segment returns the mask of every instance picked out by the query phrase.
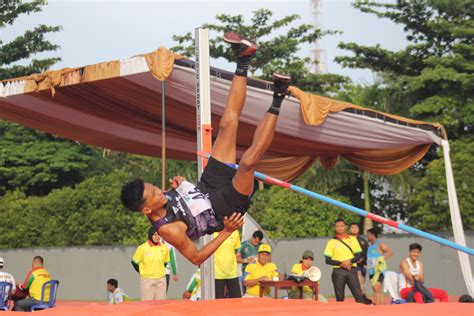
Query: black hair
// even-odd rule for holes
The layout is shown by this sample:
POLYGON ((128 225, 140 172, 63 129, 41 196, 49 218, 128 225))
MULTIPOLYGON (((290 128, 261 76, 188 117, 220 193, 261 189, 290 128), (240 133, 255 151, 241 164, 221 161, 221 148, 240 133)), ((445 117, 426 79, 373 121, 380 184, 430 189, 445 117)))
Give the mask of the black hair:
POLYGON ((411 251, 417 249, 421 252, 422 250, 422 246, 420 244, 416 243, 413 243, 409 245, 409 251, 411 251))
POLYGON ((153 226, 151 226, 148 231, 148 239, 152 242, 153 242, 153 238, 152 238, 155 233, 156 232, 157 232, 156 228, 153 226))
POLYGON ((465 295, 461 295, 458 300, 459 303, 473 303, 474 301, 472 297, 468 294, 463 294, 465 295))
POLYGON ((375 228, 370 228, 372 229, 368 229, 367 232, 369 232, 375 236, 377 239, 378 237, 380 232, 379 230, 375 228))
POLYGON ((128 183, 123 186, 121 192, 121 201, 124 206, 130 210, 135 211, 140 211, 140 207, 144 201, 143 195, 144 191, 144 181, 140 179, 136 179, 128 183))
POLYGON ((252 235, 253 238, 259 238, 260 241, 262 241, 264 237, 262 232, 257 230, 258 231, 255 231, 252 235))
POLYGON ((109 279, 107 282, 107 284, 109 284, 115 287, 116 289, 118 286, 118 282, 117 280, 112 278, 113 279, 109 279))
POLYGON ((334 221, 334 225, 340 222, 342 222, 347 225, 346 221, 342 218, 338 218, 334 221))
POLYGON ((349 225, 349 227, 350 227, 354 225, 358 226, 359 230, 360 228, 360 227, 359 223, 353 222, 352 221, 349 225))
POLYGON ((41 264, 45 263, 44 262, 44 261, 43 257, 39 256, 35 256, 33 259, 33 260, 37 260, 40 261, 41 264))

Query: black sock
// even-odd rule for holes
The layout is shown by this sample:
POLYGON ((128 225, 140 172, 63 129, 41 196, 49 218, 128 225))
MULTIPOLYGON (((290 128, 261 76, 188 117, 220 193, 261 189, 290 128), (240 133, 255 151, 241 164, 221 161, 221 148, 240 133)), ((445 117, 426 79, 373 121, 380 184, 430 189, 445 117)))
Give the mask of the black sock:
POLYGON ((270 107, 267 111, 268 112, 277 115, 279 115, 280 109, 281 104, 285 97, 285 95, 274 94, 272 103, 270 107))
POLYGON ((238 57, 237 63, 237 67, 235 73, 235 75, 245 77, 247 77, 248 68, 249 68, 251 56, 242 56, 242 57, 238 57))

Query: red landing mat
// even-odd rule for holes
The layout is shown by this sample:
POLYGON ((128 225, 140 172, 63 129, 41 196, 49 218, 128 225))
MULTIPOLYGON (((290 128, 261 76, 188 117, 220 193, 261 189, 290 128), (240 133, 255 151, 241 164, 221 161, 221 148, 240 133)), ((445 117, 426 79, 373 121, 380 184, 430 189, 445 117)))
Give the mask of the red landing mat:
MULTIPOLYGON (((193 302, 181 300, 138 302, 128 302, 118 305, 109 305, 102 303, 70 301, 59 301, 56 308, 37 312, 42 315, 69 315, 73 316, 96 315, 107 315, 114 316, 127 315, 146 316, 150 315, 171 316, 183 315, 188 316, 244 315, 249 316, 265 316, 269 315, 282 316, 304 315, 331 316, 337 315, 366 316, 374 315, 381 316, 444 316, 449 315, 462 316, 474 315, 474 304, 457 303, 405 304, 398 305, 368 306, 351 302, 330 302, 325 304, 306 300, 277 300, 266 298, 257 298, 253 299, 234 299, 193 302)), ((4 315, 20 315, 13 312, 0 313, 4 315)))

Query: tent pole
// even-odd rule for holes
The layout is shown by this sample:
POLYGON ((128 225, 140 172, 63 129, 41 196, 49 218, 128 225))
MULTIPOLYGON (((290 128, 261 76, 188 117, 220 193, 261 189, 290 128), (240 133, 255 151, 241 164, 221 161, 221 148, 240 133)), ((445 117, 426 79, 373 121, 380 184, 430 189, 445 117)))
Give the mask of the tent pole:
POLYGON ((165 115, 166 115, 165 108, 165 82, 163 79, 161 87, 162 93, 162 157, 161 155, 162 161, 162 189, 164 190, 166 187, 166 129, 165 124, 166 120, 165 115))
MULTIPOLYGON (((449 205, 454 237, 455 242, 464 246, 466 245, 465 237, 458 202, 455 186, 451 162, 450 155, 450 148, 448 140, 442 140, 441 145, 443 149, 445 166, 449 205)), ((474 296, 474 281, 469 258, 466 253, 458 251, 458 253, 461 269, 466 286, 468 291, 471 296, 474 296)))
MULTIPOLYGON (((197 130, 197 147, 198 151, 204 150, 211 153, 212 149, 211 109, 210 98, 210 75, 209 52, 209 33, 207 29, 201 28, 196 28, 195 30, 196 86, 196 108, 197 130)), ((215 299, 215 292, 214 257, 210 256, 201 266, 201 298, 205 300, 215 299)), ((207 157, 198 157, 197 161, 198 171, 198 179, 200 178, 207 161, 207 157)), ((212 235, 204 235, 199 242, 201 248, 212 240, 212 235)))
MULTIPOLYGON (((474 256, 474 249, 466 247, 465 245, 460 245, 446 239, 420 230, 401 223, 399 223, 372 213, 370 213, 361 209, 339 201, 330 198, 303 188, 278 179, 271 177, 259 172, 254 172, 255 177, 269 184, 276 185, 305 195, 312 198, 317 199, 365 217, 368 217, 375 221, 413 234, 466 253, 474 256)), ((239 168, 237 164, 233 164, 225 163, 235 169, 239 168)), ((198 152, 198 155, 207 156, 207 154, 203 152, 198 152)))

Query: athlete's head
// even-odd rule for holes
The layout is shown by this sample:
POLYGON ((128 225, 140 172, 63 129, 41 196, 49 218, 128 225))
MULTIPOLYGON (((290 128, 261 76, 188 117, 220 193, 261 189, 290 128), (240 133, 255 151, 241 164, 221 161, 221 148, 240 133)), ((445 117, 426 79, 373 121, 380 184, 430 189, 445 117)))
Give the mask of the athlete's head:
POLYGON ((357 236, 359 234, 360 230, 359 224, 355 222, 353 222, 349 224, 349 229, 350 235, 355 236, 357 236))
POLYGON ((250 243, 254 246, 256 246, 260 244, 263 239, 263 234, 262 232, 257 230, 253 233, 251 238, 250 239, 250 243))
POLYGON ((140 212, 146 215, 149 215, 157 211, 163 207, 167 203, 167 199, 162 190, 155 186, 149 183, 145 183, 140 179, 136 179, 124 185, 121 192, 121 201, 124 206, 130 210, 140 212))
POLYGON ((374 228, 370 228, 372 229, 367 230, 367 240, 372 243, 375 242, 378 237, 379 233, 378 229, 374 228))
POLYGON ((414 261, 418 260, 418 259, 421 255, 422 250, 422 246, 421 245, 417 243, 414 243, 409 245, 409 253, 410 259, 412 259, 414 261))
POLYGON ((346 233, 347 227, 345 220, 341 218, 339 218, 335 220, 334 225, 336 234, 341 235, 346 233))

